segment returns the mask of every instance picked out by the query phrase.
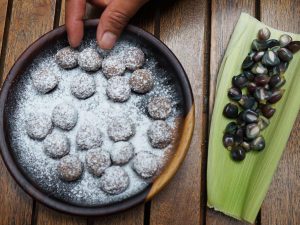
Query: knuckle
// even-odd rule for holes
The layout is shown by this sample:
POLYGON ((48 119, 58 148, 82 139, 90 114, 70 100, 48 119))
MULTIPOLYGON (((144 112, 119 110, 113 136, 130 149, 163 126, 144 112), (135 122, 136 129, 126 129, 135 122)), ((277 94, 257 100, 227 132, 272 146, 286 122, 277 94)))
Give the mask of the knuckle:
POLYGON ((113 26, 118 29, 120 29, 126 25, 129 21, 130 20, 129 16, 122 12, 118 10, 111 10, 113 11, 109 12, 108 22, 113 26))

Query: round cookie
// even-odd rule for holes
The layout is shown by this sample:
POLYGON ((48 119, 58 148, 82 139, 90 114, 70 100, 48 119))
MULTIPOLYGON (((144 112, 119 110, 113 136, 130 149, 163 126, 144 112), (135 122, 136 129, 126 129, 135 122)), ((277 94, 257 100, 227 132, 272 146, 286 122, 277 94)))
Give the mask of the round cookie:
POLYGON ((51 117, 44 113, 31 113, 26 120, 25 124, 25 128, 28 135, 30 137, 33 139, 35 139, 39 140, 43 139, 51 132, 52 128, 52 124, 51 117))
POLYGON ((64 130, 71 130, 76 125, 78 118, 78 113, 76 109, 71 105, 67 103, 62 103, 55 106, 55 107, 52 112, 52 121, 54 125, 64 130))
POLYGON ((170 127, 166 122, 161 120, 158 120, 153 122, 148 131, 148 136, 150 143, 152 146, 152 147, 161 149, 166 147, 171 143, 172 139, 172 131, 170 127))
POLYGON ((154 119, 166 119, 170 114, 172 110, 172 107, 170 99, 167 98, 162 96, 156 96, 151 98, 148 104, 148 112, 150 116, 154 119))
POLYGON ((145 151, 143 152, 139 152, 135 157, 133 161, 133 165, 132 165, 135 172, 143 178, 145 179, 153 177, 156 173, 159 167, 159 164, 156 156, 151 153, 145 151))
POLYGON ((71 182, 69 181, 74 181, 80 178, 83 172, 83 165, 82 163, 77 156, 72 155, 68 155, 68 156, 63 157, 60 161, 57 166, 57 169, 58 175, 61 180, 71 182))
POLYGON ((88 98, 94 94, 96 90, 96 84, 93 76, 83 73, 82 73, 73 78, 73 79, 71 82, 71 91, 73 95, 79 99, 84 99, 88 98))
POLYGON ((91 125, 85 124, 83 124, 79 129, 76 136, 76 143, 79 148, 83 150, 93 149, 94 148, 101 147, 103 141, 102 138, 102 134, 100 130, 98 128, 91 125))
POLYGON ((129 83, 127 78, 118 76, 115 76, 108 80, 108 84, 106 90, 107 96, 112 100, 116 102, 123 102, 127 101, 130 97, 131 91, 129 83))
POLYGON ((115 195, 119 194, 123 192, 128 188, 129 184, 129 177, 125 170, 119 166, 113 166, 106 169, 100 179, 100 186, 101 190, 108 194, 115 195))
POLYGON ((108 79, 113 78, 111 77, 122 75, 125 71, 126 68, 122 61, 123 60, 119 58, 121 57, 113 56, 111 56, 103 60, 102 65, 102 71, 103 73, 106 77, 108 79))
POLYGON ((111 165, 111 161, 109 152, 102 150, 98 148, 99 149, 92 149, 87 152, 85 157, 86 161, 87 168, 90 173, 96 176, 100 176, 104 171, 106 169, 111 165))
POLYGON ((131 77, 129 81, 132 91, 142 94, 149 92, 153 87, 154 83, 151 71, 147 69, 138 69, 133 72, 131 77))
POLYGON ((33 85, 37 91, 43 94, 45 94, 49 92, 55 88, 58 84, 58 79, 56 75, 51 71, 44 69, 42 69, 32 75, 32 81, 33 85))
POLYGON ((102 58, 99 54, 96 49, 91 48, 87 48, 78 54, 78 63, 80 67, 81 68, 86 71, 93 72, 91 71, 96 71, 100 69, 103 60, 102 58))
POLYGON ((111 123, 109 124, 107 132, 108 132, 108 135, 112 140, 116 142, 121 141, 126 141, 135 134, 135 126, 133 122, 131 120, 124 117, 118 117, 114 119, 113 119, 111 123))
POLYGON ((64 134, 57 132, 53 132, 45 138, 43 147, 46 154, 50 157, 56 159, 60 158, 68 154, 70 150, 70 144, 68 139, 64 134))
POLYGON ((78 52, 74 49, 68 46, 68 47, 63 48, 58 51, 55 56, 56 63, 62 68, 65 69, 70 69, 75 68, 78 64, 78 52))
POLYGON ((124 60, 126 68, 130 69, 131 70, 135 70, 143 66, 145 60, 145 56, 142 50, 136 47, 130 47, 125 55, 124 60))
POLYGON ((119 164, 117 165, 126 164, 134 155, 134 147, 130 142, 126 142, 120 141, 121 142, 117 142, 112 145, 112 149, 110 153, 111 155, 111 159, 114 164, 119 164))

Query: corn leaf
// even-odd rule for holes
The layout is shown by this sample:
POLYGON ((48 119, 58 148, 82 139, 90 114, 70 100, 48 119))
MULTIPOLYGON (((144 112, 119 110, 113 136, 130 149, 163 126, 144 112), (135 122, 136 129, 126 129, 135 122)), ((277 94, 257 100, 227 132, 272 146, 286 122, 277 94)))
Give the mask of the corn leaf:
MULTIPOLYGON (((267 26, 249 15, 242 13, 233 33, 223 60, 218 76, 215 102, 210 129, 209 142, 207 182, 208 206, 233 217, 253 223, 264 199, 281 156, 284 150, 294 123, 300 108, 300 52, 296 53, 287 70, 285 73, 286 83, 283 88, 286 90, 283 97, 279 102, 275 104, 276 112, 270 121, 271 123, 262 133, 266 141, 266 148, 261 152, 249 152, 243 162, 236 162, 231 159, 229 151, 224 148, 222 143, 223 131, 230 120, 225 118, 222 114, 224 106, 229 102, 227 92, 231 85, 232 76, 241 73, 241 67, 243 60, 250 51, 252 42, 256 37, 259 29, 267 26)), ((300 35, 284 32, 268 27, 271 32, 271 38, 278 39, 280 35, 287 33, 295 40, 300 40, 300 35)))

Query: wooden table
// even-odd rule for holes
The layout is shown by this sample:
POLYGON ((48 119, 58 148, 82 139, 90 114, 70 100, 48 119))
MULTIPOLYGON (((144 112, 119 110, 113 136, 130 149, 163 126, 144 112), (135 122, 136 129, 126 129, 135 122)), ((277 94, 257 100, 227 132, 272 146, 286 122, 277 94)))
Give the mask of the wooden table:
MULTIPOLYGON (((159 194, 152 201, 116 215, 98 218, 82 218, 66 215, 49 209, 34 200, 21 190, 9 174, 0 159, 0 224, 7 225, 13 224, 20 225, 38 224, 77 225, 118 225, 196 225, 200 224, 215 225, 224 225, 247 224, 229 218, 206 207, 206 166, 209 120, 214 97, 215 82, 219 66, 234 26, 241 12, 246 12, 275 28, 300 33, 300 0, 214 0, 210 1, 200 0, 178 0, 162 5, 156 2, 151 2, 134 18, 132 22, 152 33, 159 38, 170 47, 182 63, 191 81, 196 103, 196 123, 194 135, 189 152, 184 163, 170 184, 159 194)), ((64 23, 64 0, 0 0, 0 45, 1 49, 0 72, 2 82, 16 59, 25 48, 31 43, 46 32, 64 23)), ((293 225, 300 224, 300 120, 299 115, 293 131, 266 198, 257 219, 256 224, 267 225, 293 225)), ((88 18, 99 16, 99 12, 88 7, 88 18)))

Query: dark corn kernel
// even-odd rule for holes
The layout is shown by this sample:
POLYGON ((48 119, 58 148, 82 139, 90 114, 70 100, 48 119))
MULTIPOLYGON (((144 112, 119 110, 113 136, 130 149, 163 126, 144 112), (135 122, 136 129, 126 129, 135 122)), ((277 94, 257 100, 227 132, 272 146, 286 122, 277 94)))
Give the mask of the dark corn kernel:
POLYGON ((261 109, 262 114, 267 118, 271 118, 274 114, 276 111, 276 109, 272 108, 269 104, 265 104, 260 107, 261 109))
POLYGON ((248 81, 246 77, 242 74, 235 76, 232 78, 232 82, 233 86, 234 86, 241 89, 247 86, 248 81))
POLYGON ((273 92, 268 100, 269 103, 273 104, 277 102, 282 98, 284 91, 285 90, 277 90, 273 92))
POLYGON ((285 48, 281 48, 278 52, 278 57, 283 61, 287 62, 291 61, 293 57, 293 53, 289 50, 285 48))
POLYGON ((244 141, 241 143, 241 147, 243 147, 243 149, 247 152, 251 151, 251 147, 249 143, 245 141, 244 141))
POLYGON ((224 107, 223 114, 225 117, 233 119, 233 118, 237 118, 238 116, 238 106, 232 103, 229 103, 224 107))
POLYGON ((259 62, 262 58, 265 53, 264 51, 258 51, 260 52, 256 52, 253 57, 253 61, 255 62, 259 62))
POLYGON ((258 121, 258 114, 254 111, 250 109, 246 109, 248 110, 243 111, 242 116, 243 120, 248 124, 250 123, 254 123, 258 121))
POLYGON ((281 47, 284 47, 288 45, 292 42, 292 37, 286 34, 284 34, 280 36, 279 41, 281 47))
POLYGON ((254 64, 254 63, 251 57, 249 56, 247 56, 243 62, 242 65, 242 69, 245 70, 250 69, 254 64))
POLYGON ((270 39, 266 41, 267 48, 272 48, 276 46, 280 46, 280 44, 278 40, 274 39, 270 39))
POLYGON ((278 57, 273 51, 269 50, 270 51, 266 51, 262 59, 262 63, 266 66, 268 67, 272 67, 280 64, 280 59, 278 57))
POLYGON ((248 81, 253 81, 255 76, 254 75, 254 74, 249 71, 244 71, 242 74, 246 77, 248 81))
POLYGON ((240 100, 242 96, 242 92, 239 88, 233 87, 229 89, 228 92, 228 97, 233 100, 235 101, 239 101, 240 100))
POLYGON ((253 150, 258 151, 262 151, 265 147, 265 140, 263 136, 259 136, 255 138, 250 144, 250 148, 253 150))
POLYGON ((244 138, 244 131, 242 127, 239 127, 236 132, 234 136, 235 145, 238 145, 242 143, 244 138))
POLYGON ((246 137, 251 140, 252 139, 257 138, 255 137, 259 136, 260 132, 260 128, 259 127, 256 123, 251 123, 253 124, 248 124, 246 127, 245 134, 246 132, 246 137))
POLYGON ((261 87, 257 87, 254 93, 254 97, 261 102, 265 101, 269 99, 271 95, 270 91, 269 91, 265 88, 261 87))
POLYGON ((225 132, 226 134, 230 134, 234 135, 236 132, 238 128, 238 126, 235 122, 231 122, 229 123, 228 123, 225 129, 225 132))
POLYGON ((268 69, 263 65, 259 62, 257 63, 252 67, 251 72, 258 75, 266 74, 268 73, 268 69))
POLYGON ((265 129, 265 128, 269 126, 270 122, 266 117, 262 116, 261 117, 260 115, 259 120, 257 124, 259 126, 260 130, 261 131, 265 129))
POLYGON ((257 86, 254 82, 249 82, 251 83, 248 83, 247 87, 248 93, 252 95, 254 92, 257 86))
POLYGON ((244 94, 239 102, 240 105, 245 109, 250 109, 254 107, 256 102, 255 98, 251 96, 246 96, 244 94))
POLYGON ((262 51, 267 49, 268 47, 266 41, 260 40, 256 40, 258 39, 254 40, 253 40, 251 48, 253 49, 251 50, 258 51, 262 51))
POLYGON ((257 86, 265 86, 267 83, 268 85, 268 83, 270 79, 270 77, 266 75, 259 75, 255 77, 254 82, 257 86))
POLYGON ((283 86, 284 85, 286 81, 285 78, 278 75, 275 75, 271 77, 269 81, 269 85, 271 89, 275 88, 279 88, 283 86))
POLYGON ((236 161, 240 161, 244 160, 246 156, 246 151, 241 147, 239 146, 237 147, 232 150, 231 151, 231 155, 232 159, 236 161))
POLYGON ((234 146, 235 142, 234 141, 234 135, 230 134, 224 134, 223 139, 223 144, 225 148, 230 149, 234 146))
POLYGON ((291 42, 287 45, 287 48, 293 53, 295 53, 299 51, 300 49, 300 41, 293 41, 291 42))
POLYGON ((271 34, 270 30, 266 27, 265 28, 261 28, 258 32, 258 39, 261 40, 265 40, 269 39, 271 34))

